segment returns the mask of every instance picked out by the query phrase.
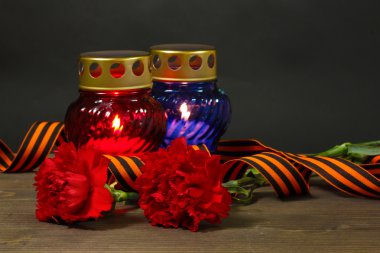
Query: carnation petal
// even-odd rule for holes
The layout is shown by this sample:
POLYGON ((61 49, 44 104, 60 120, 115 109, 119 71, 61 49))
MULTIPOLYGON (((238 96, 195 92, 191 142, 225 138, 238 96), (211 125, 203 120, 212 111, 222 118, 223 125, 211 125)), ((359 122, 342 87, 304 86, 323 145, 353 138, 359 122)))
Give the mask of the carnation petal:
POLYGON ((203 190, 196 188, 193 187, 188 189, 189 195, 190 197, 194 198, 198 198, 202 196, 204 192, 203 190))

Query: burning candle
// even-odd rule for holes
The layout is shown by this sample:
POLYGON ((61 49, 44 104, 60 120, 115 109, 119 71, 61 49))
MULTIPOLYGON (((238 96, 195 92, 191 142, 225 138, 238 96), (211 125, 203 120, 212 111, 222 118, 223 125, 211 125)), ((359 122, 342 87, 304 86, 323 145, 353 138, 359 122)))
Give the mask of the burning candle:
POLYGON ((216 144, 222 135, 226 131, 231 115, 231 108, 229 100, 225 93, 217 87, 216 76, 216 52, 214 47, 206 45, 166 44, 151 47, 152 63, 152 75, 153 81, 152 96, 163 105, 167 118, 167 129, 163 146, 167 146, 173 139, 184 136, 189 143, 194 145, 203 143, 207 145, 211 151, 215 150, 216 144))
POLYGON ((164 112, 160 104, 149 95, 152 83, 149 68, 149 56, 148 52, 130 51, 103 51, 82 54, 80 58, 79 74, 80 84, 80 96, 68 109, 65 120, 65 133, 69 141, 73 142, 77 147, 89 143, 102 152, 109 154, 132 154, 156 149, 162 143, 166 128, 166 120, 164 112))

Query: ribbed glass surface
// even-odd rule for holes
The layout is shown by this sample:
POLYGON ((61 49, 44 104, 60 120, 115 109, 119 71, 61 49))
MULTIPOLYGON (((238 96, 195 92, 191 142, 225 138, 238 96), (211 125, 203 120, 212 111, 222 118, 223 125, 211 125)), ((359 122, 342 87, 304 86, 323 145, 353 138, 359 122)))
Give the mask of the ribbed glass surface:
POLYGON ((209 82, 194 82, 186 83, 164 82, 154 82, 152 90, 152 96, 163 106, 167 116, 167 130, 163 146, 167 146, 173 139, 183 136, 187 139, 188 143, 193 145, 205 143, 211 151, 215 151, 215 145, 226 130, 231 116, 231 108, 229 99, 223 91, 218 88, 215 81, 209 82))
POLYGON ((166 128, 165 114, 160 104, 149 95, 149 89, 101 92, 91 92, 81 91, 80 96, 68 109, 65 120, 65 132, 68 140, 74 143, 79 147, 89 142, 97 149, 106 154, 134 154, 153 150, 159 147, 163 140, 166 128))

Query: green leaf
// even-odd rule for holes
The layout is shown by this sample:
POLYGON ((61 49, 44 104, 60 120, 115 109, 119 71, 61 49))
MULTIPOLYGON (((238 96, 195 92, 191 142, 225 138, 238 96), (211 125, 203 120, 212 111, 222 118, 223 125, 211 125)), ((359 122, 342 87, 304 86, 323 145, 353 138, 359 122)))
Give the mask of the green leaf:
POLYGON ((352 155, 369 156, 373 156, 380 155, 380 146, 370 146, 359 144, 353 144, 348 147, 347 155, 352 156, 352 155))
POLYGON ((380 141, 369 141, 371 142, 366 142, 354 144, 347 142, 329 149, 323 152, 314 154, 309 154, 309 156, 319 156, 334 157, 338 157, 346 159, 356 163, 363 163, 368 160, 370 156, 380 155, 380 141))
POLYGON ((334 157, 345 157, 347 153, 348 149, 349 146, 353 144, 347 142, 339 145, 337 145, 325 151, 319 153, 311 154, 305 154, 308 156, 317 156, 334 157))

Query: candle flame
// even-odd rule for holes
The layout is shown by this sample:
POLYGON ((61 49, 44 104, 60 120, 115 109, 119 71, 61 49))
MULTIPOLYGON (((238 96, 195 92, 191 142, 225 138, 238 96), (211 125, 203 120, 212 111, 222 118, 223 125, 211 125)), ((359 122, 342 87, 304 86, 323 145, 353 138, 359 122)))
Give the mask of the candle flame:
POLYGON ((123 129, 123 125, 121 125, 121 121, 118 115, 116 115, 112 123, 112 127, 114 128, 114 132, 119 132, 123 129))
POLYGON ((188 107, 185 101, 184 103, 182 103, 179 109, 181 113, 181 119, 186 120, 188 120, 190 116, 191 112, 188 109, 188 107))

